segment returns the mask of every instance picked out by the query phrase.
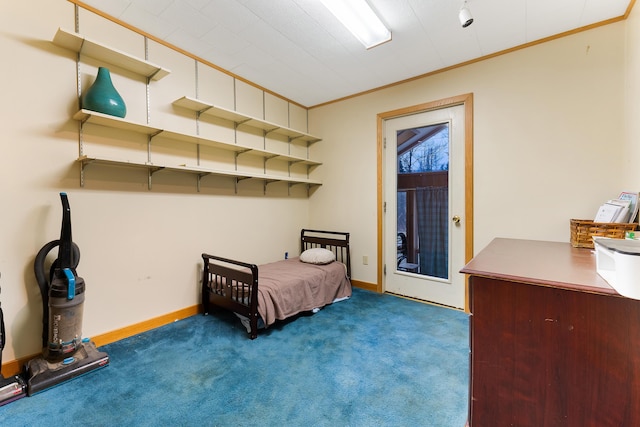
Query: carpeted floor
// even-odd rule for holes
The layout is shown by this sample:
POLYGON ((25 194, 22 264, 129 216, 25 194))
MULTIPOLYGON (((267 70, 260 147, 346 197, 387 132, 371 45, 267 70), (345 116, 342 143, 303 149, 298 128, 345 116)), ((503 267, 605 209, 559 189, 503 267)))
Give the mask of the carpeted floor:
POLYGON ((252 342, 237 317, 225 313, 203 316, 199 315, 102 347, 110 355, 110 366, 0 408, 0 425, 5 426, 320 426, 398 426, 463 427, 467 418, 468 398, 469 320, 466 313, 354 288, 352 299, 326 307, 316 314, 280 323, 264 331, 252 342))

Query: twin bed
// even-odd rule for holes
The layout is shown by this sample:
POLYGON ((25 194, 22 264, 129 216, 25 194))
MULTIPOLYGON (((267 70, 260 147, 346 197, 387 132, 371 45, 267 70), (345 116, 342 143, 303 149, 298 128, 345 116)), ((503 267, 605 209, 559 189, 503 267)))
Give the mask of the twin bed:
POLYGON ((302 229, 300 238, 301 250, 300 256, 258 266, 254 264, 202 253, 203 262, 202 299, 204 314, 209 314, 213 307, 217 307, 232 311, 243 321, 251 339, 256 339, 259 326, 267 327, 279 320, 283 320, 301 313, 315 311, 326 305, 351 297, 351 274, 349 242, 349 233, 302 229))

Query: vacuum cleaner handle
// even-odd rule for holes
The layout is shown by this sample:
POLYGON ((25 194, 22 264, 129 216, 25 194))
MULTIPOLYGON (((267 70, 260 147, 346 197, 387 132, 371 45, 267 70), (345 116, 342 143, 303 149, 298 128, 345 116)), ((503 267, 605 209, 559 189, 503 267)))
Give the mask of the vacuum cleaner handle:
POLYGON ((5 345, 5 328, 3 312, 1 306, 0 309, 0 368, 2 365, 2 350, 4 349, 5 345))
POLYGON ((0 378, 2 378, 1 370, 2 364, 2 351, 4 350, 5 346, 6 335, 5 334, 5 328, 4 317, 0 301, 0 378))
MULTIPOLYGON (((3 313, 1 306, 1 301, 0 304, 0 369, 2 365, 2 358, 1 353, 5 346, 5 329, 3 313)), ((0 289, 1 291, 1 286, 0 289)))
POLYGON ((70 206, 68 200, 67 194, 61 191, 60 195, 62 206, 63 214, 60 238, 60 244, 58 256, 58 266, 60 269, 69 268, 72 266, 73 262, 72 236, 71 225, 71 219, 70 206))

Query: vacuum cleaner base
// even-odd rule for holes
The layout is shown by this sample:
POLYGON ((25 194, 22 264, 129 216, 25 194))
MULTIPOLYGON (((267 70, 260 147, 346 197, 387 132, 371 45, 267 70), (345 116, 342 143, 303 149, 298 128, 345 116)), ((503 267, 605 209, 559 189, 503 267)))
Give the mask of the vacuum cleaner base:
POLYGON ((49 362, 42 357, 40 357, 30 360, 25 367, 25 376, 27 379, 27 394, 31 396, 39 392, 68 380, 78 377, 99 368, 106 367, 109 363, 109 357, 107 353, 98 351, 93 342, 88 341, 82 343, 73 356, 73 360, 67 360, 55 363, 49 362))
POLYGON ((26 385, 24 381, 21 377, 16 375, 12 377, 6 378, 0 377, 0 406, 4 405, 19 399, 26 396, 26 385))

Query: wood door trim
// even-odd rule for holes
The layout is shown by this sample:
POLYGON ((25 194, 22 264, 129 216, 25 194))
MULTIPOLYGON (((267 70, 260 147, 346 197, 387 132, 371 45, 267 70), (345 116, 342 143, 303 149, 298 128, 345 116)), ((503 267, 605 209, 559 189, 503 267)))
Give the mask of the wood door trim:
MULTIPOLYGON (((378 263, 377 280, 377 292, 383 292, 383 236, 384 206, 383 190, 384 184, 383 166, 384 146, 384 122, 387 120, 413 114, 427 112, 459 105, 464 105, 465 123, 465 157, 464 173, 465 191, 465 262, 470 261, 473 256, 473 201, 474 197, 473 190, 473 93, 465 94, 380 113, 377 116, 377 259, 378 263)), ((469 312, 469 303, 468 286, 465 284, 465 311, 469 312)))

